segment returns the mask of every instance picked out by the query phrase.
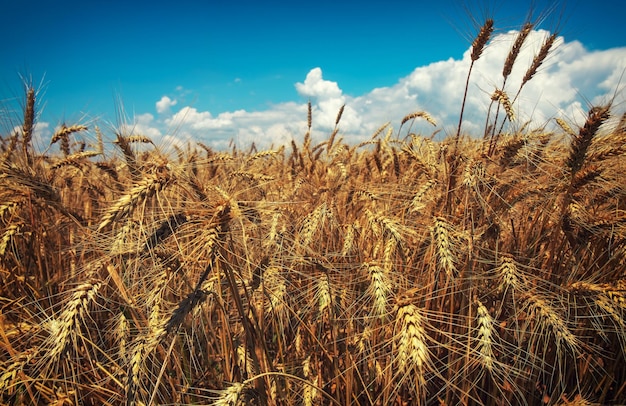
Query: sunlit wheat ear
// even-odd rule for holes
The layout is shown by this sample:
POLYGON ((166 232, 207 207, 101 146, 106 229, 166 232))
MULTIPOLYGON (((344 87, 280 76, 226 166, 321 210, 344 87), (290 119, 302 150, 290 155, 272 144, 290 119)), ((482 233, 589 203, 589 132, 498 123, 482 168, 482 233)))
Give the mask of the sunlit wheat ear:
POLYGON ((3 257, 15 236, 20 234, 22 229, 26 225, 22 222, 14 222, 6 228, 0 240, 0 257, 3 257))
POLYGON ((26 105, 24 109, 24 116, 22 128, 22 144, 24 156, 28 158, 28 161, 30 164, 31 160, 28 149, 30 145, 34 130, 35 124, 35 105, 36 93, 34 88, 28 85, 27 92, 26 105))
POLYGON ((65 157, 52 165, 50 169, 57 169, 64 166, 72 165, 80 168, 81 163, 84 163, 87 158, 94 157, 100 155, 101 153, 97 151, 82 151, 84 152, 79 152, 65 156, 65 157))
POLYGON ((412 212, 419 212, 425 208, 426 206, 425 198, 431 193, 433 188, 437 184, 435 180, 430 179, 424 183, 416 192, 411 202, 410 208, 412 212))
MULTIPOLYGON (((617 327, 624 342, 626 343, 626 289, 622 286, 613 286, 609 284, 597 284, 589 282, 580 281, 572 284, 570 289, 575 292, 584 292, 593 294, 593 300, 597 306, 605 312, 613 321, 617 327)), ((626 348, 622 349, 626 352, 626 348)))
POLYGON ((500 280, 498 290, 502 291, 506 294, 509 289, 518 292, 522 292, 525 287, 523 277, 519 271, 517 265, 512 256, 506 255, 502 255, 500 258, 500 264, 496 270, 496 273, 500 280))
POLYGON ((451 240, 451 227, 443 218, 437 217, 434 220, 434 224, 431 229, 431 233, 434 245, 435 245, 439 267, 444 270, 448 278, 451 279, 457 275, 457 270, 455 264, 455 257, 451 240))
MULTIPOLYGON (((379 127, 377 130, 375 130, 370 139, 371 140, 373 140, 377 138, 383 131, 389 127, 390 123, 391 122, 387 122, 379 127)), ((362 143, 358 145, 360 146, 364 145, 367 143, 362 143)))
POLYGON ((270 224, 269 231, 267 235, 266 242, 266 246, 271 247, 275 246, 277 243, 278 227, 281 214, 278 210, 272 214, 272 218, 270 224))
POLYGON ((307 247, 311 244, 314 235, 317 231, 321 220, 326 216, 327 206, 325 202, 315 208, 305 219, 300 235, 300 239, 302 247, 307 247))
POLYGON ((88 322, 85 318, 87 315, 90 304, 95 301, 98 291, 103 284, 96 280, 83 283, 77 287, 69 300, 55 326, 55 330, 50 338, 51 347, 45 355, 45 359, 55 363, 66 350, 73 336, 80 327, 80 324, 88 322))
POLYGON ((513 66, 521 50, 523 44, 533 28, 534 24, 530 22, 526 22, 517 35, 515 40, 504 63, 502 75, 506 79, 511 74, 513 66))
POLYGON ((471 60, 475 61, 479 59, 486 45, 490 38, 494 28, 494 23, 493 19, 487 19, 481 28, 478 35, 472 43, 472 47, 471 60))
POLYGON ((520 90, 526 83, 532 79, 547 57, 551 50, 558 36, 558 33, 554 33, 547 37, 539 51, 535 56, 531 64, 523 77, 522 82, 520 86, 520 90))
POLYGON ((398 133, 399 134, 404 124, 411 120, 415 120, 417 118, 422 118, 434 126, 436 126, 437 125, 435 120, 434 120, 430 114, 424 111, 420 111, 412 113, 411 113, 407 115, 402 119, 398 133))
MULTIPOLYGON (((0 158, 0 162, 7 162, 12 156, 16 149, 18 141, 19 135, 17 131, 13 132, 8 138, 8 145, 2 145, 3 152, 0 158)), ((68 149, 69 152, 69 146, 68 149)))
POLYGON ((471 61, 466 80, 463 97, 461 105, 461 110, 456 134, 453 154, 456 155, 458 144, 461 134, 461 130, 470 79, 474 64, 480 57, 485 47, 489 40, 494 29, 494 21, 491 19, 487 19, 481 28, 477 36, 472 44, 471 61))
POLYGON ((341 106, 336 117, 335 124, 336 127, 339 123, 341 119, 344 112, 345 104, 341 106))
POLYGON ((577 137, 577 135, 575 131, 568 125, 566 121, 560 118, 555 118, 555 121, 562 130, 567 134, 573 138, 577 137))
POLYGON ((411 303, 399 303, 396 315, 395 323, 396 351, 395 364, 397 367, 397 375, 413 381, 416 386, 416 391, 425 385, 425 373, 430 361, 430 353, 426 341, 426 333, 424 327, 425 320, 420 308, 411 303))
POLYGON ((307 133, 311 134, 310 133, 312 126, 312 105, 310 99, 307 103, 307 133))
POLYGON ((249 378, 258 374, 251 356, 249 351, 244 344, 240 343, 236 350, 237 356, 237 360, 239 367, 242 371, 246 371, 249 378))
POLYGON ((385 241, 383 251, 383 268, 385 272, 390 273, 393 271, 394 263, 394 258, 399 241, 394 238, 386 238, 385 241))
POLYGON ((143 367, 146 361, 146 357, 150 356, 169 334, 175 332, 188 314, 205 299, 206 294, 197 288, 178 304, 168 317, 163 318, 151 317, 150 324, 148 332, 138 337, 133 344, 134 346, 127 372, 126 391, 127 405, 136 405, 136 397, 140 389, 143 367))
POLYGON ((321 396, 318 391, 317 387, 318 383, 318 377, 313 370, 311 363, 311 354, 307 358, 302 361, 302 369, 304 378, 312 384, 304 384, 302 396, 303 396, 303 404, 309 406, 314 406, 321 396))
POLYGON ((112 142, 119 147, 123 154, 128 168, 131 176, 134 181, 139 181, 141 178, 141 174, 137 163, 137 159, 131 147, 127 137, 124 136, 119 133, 116 133, 116 140, 112 142))
POLYGON ((355 238, 355 234, 357 233, 355 224, 350 224, 346 227, 346 231, 344 235, 344 239, 341 252, 341 256, 344 257, 350 254, 354 246, 355 238))
POLYGON ((479 160, 469 159, 466 165, 461 178, 462 179, 461 184, 467 188, 471 190, 478 190, 477 187, 484 181, 485 171, 482 161, 479 160))
POLYGON ((164 176, 152 176, 145 179, 134 186, 129 193, 121 197, 105 214, 102 218, 98 227, 99 232, 111 224, 130 215, 132 212, 144 202, 167 186, 171 180, 171 176, 167 174, 164 176))
POLYGON ((497 88, 492 95, 491 100, 499 102, 505 110, 507 117, 510 121, 514 121, 515 117, 512 105, 510 100, 506 92, 497 88))
POLYGON ((80 125, 66 126, 64 123, 61 127, 56 130, 51 139, 50 145, 54 144, 60 140, 61 140, 62 144, 61 149, 64 155, 69 155, 70 153, 68 137, 71 134, 88 130, 88 126, 80 125))
POLYGON ((130 336, 130 324, 124 313, 120 313, 117 323, 115 331, 116 331, 116 339, 118 343, 119 347, 119 354, 120 358, 123 362, 127 362, 127 352, 128 340, 130 336))
POLYGON ((377 317, 384 317, 387 313, 387 304, 392 292, 391 284, 384 269, 379 266, 372 264, 367 264, 366 268, 369 274, 370 280, 370 284, 368 290, 369 294, 373 300, 371 315, 377 317))
POLYGON ((281 272, 281 268, 274 266, 270 266, 265 271, 263 275, 263 288, 267 297, 266 306, 266 312, 277 317, 281 322, 286 322, 288 318, 287 295, 287 282, 281 272))
MULTIPOLYGON (((566 322, 553 306, 549 303, 535 294, 531 294, 526 297, 525 306, 529 315, 533 318, 536 323, 536 331, 540 337, 546 337, 550 332, 554 338, 554 343, 556 347, 557 359, 564 360, 566 355, 563 350, 566 349, 570 351, 570 355, 576 357, 580 354, 581 344, 579 340, 571 331, 566 322)), ((551 345, 553 341, 549 340, 543 345, 551 345)))
POLYGON ((33 361, 39 354, 39 350, 29 349, 24 352, 20 353, 13 357, 8 361, 2 364, 3 369, 0 373, 0 393, 5 394, 11 394, 11 388, 16 384, 22 386, 21 382, 15 382, 20 372, 24 371, 24 367, 33 361))
POLYGON ((610 105, 599 107, 594 107, 588 112, 588 116, 583 126, 578 133, 572 140, 570 153, 567 159, 566 164, 570 171, 572 177, 581 169, 585 161, 587 154, 589 148, 600 127, 609 117, 610 105))
POLYGON ((236 382, 231 384, 225 389, 220 391, 220 396, 211 403, 214 406, 238 406, 242 405, 242 397, 243 393, 246 388, 246 383, 240 383, 236 382))
POLYGON ((493 348, 494 339, 497 337, 497 332, 494 327, 495 322, 492 316, 490 315, 488 310, 480 301, 476 300, 477 307, 478 341, 477 350, 480 355, 480 361, 484 368, 490 371, 493 370, 496 359, 494 355, 493 348))
POLYGON ((250 156, 246 159, 246 163, 250 163, 256 160, 258 160, 264 158, 271 157, 277 155, 279 152, 279 150, 264 150, 266 151, 261 151, 254 154, 250 156))
POLYGON ((316 291, 315 294, 315 299, 318 305, 318 311, 320 315, 324 315, 327 311, 332 311, 332 301, 330 281, 327 274, 322 274, 317 277, 316 291))

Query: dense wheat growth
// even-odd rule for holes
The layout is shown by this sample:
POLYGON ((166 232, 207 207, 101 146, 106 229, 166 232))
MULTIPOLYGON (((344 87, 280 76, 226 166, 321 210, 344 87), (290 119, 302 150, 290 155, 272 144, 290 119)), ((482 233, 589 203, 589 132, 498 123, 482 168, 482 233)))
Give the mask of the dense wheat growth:
MULTIPOLYGON (((144 135, 77 124, 59 126, 43 154, 32 143, 39 99, 35 88, 27 85, 22 123, 0 138, 0 402, 6 404, 109 405, 187 404, 256 405, 445 405, 468 404, 509 405, 625 404, 626 392, 626 125, 612 102, 590 108, 580 128, 559 119, 556 133, 541 129, 513 130, 518 89, 506 89, 506 81, 533 23, 526 22, 515 38, 503 70, 503 84, 492 93, 493 107, 505 113, 488 116, 484 136, 474 138, 462 133, 462 111, 457 133, 441 141, 412 131, 414 120, 424 120, 416 129, 439 124, 426 112, 398 112, 403 126, 395 132, 387 122, 364 143, 352 146, 342 140, 341 109, 328 139, 316 142, 310 134, 314 117, 309 103, 308 132, 288 145, 265 150, 217 152, 203 144, 191 145, 170 157, 144 135)), ((487 19, 472 45, 471 64, 478 64, 495 25, 487 19)), ((533 78, 557 38, 549 36, 527 69, 521 86, 533 78)))

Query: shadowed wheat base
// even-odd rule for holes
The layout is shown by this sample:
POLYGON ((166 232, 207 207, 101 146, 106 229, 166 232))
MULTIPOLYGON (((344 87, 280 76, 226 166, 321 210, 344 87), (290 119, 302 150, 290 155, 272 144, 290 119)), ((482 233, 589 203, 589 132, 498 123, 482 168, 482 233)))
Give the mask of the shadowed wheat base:
MULTIPOLYGON (((0 142, 0 401, 4 404, 109 405, 186 404, 244 405, 405 405, 409 404, 568 405, 626 404, 626 173, 624 116, 614 121, 612 104, 591 107, 581 128, 559 119, 557 133, 538 130, 504 132, 515 121, 516 95, 545 60, 557 36, 548 37, 526 72, 520 89, 506 89, 507 79, 533 23, 528 21, 514 40, 503 70, 503 84, 490 96, 497 109, 479 140, 457 134, 440 142, 418 132, 438 124, 425 110, 406 114, 397 133, 386 123, 361 145, 347 145, 340 136, 341 107, 328 140, 314 144, 310 103, 304 142, 268 150, 217 152, 199 142, 168 156, 143 135, 113 131, 110 149, 104 148, 100 128, 81 125, 62 126, 53 134, 49 151, 39 155, 32 146, 37 91, 27 86, 23 123, 0 142)), ((494 28, 488 19, 472 45, 472 65, 477 64, 494 28)))

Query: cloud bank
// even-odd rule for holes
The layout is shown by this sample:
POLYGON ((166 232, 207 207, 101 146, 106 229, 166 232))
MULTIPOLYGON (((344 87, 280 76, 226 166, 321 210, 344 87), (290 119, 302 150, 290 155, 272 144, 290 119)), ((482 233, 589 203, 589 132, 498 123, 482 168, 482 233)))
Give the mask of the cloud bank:
MULTIPOLYGON (((334 126, 338 111, 345 104, 339 134, 348 142, 355 143, 370 137, 375 130, 388 121, 397 129, 402 118, 407 114, 417 111, 426 111, 436 120, 443 135, 454 133, 458 120, 470 59, 471 48, 458 59, 450 59, 415 68, 411 73, 386 87, 376 88, 362 95, 346 95, 338 83, 324 78, 321 66, 311 69, 301 83, 296 83, 294 97, 298 101, 276 104, 262 111, 253 112, 242 110, 214 114, 188 106, 177 106, 177 101, 165 95, 156 104, 157 117, 147 113, 136 117, 135 130, 157 138, 156 142, 182 144, 195 139, 217 149, 226 148, 232 141, 241 148, 248 148, 253 141, 258 147, 274 146, 302 139, 307 127, 307 101, 311 101, 313 109, 313 135, 320 141, 326 138, 334 126)), ((615 96, 615 105, 623 110, 624 98, 622 75, 626 68, 626 47, 597 51, 589 51, 578 41, 566 42, 559 36, 556 46, 532 80, 525 85, 513 105, 517 120, 511 125, 520 126, 529 121, 533 127, 543 126, 557 116, 580 123, 591 104, 606 103, 615 96)), ((491 94, 497 88, 501 88, 503 64, 517 33, 512 31, 494 37, 474 67, 469 87, 463 124, 463 131, 477 135, 482 135, 491 94)), ((512 99, 518 91, 523 76, 549 33, 541 30, 531 32, 506 83, 505 90, 512 99)), ((418 123, 412 130, 429 135, 433 130, 429 124, 418 123)))

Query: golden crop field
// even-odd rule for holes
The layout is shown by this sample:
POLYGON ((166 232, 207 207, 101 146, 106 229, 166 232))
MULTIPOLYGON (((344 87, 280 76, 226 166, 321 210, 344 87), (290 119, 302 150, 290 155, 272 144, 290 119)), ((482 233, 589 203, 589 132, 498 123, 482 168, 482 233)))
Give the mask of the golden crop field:
MULTIPOLYGON (((399 129, 385 124, 365 142, 352 146, 342 140, 340 109, 334 129, 323 142, 315 143, 310 134, 314 117, 309 103, 308 132, 298 141, 272 149, 216 151, 198 142, 169 154, 144 135, 77 124, 58 127, 45 154, 32 147, 38 92, 27 84, 20 127, 0 137, 0 399, 3 404, 96 405, 206 404, 223 405, 577 405, 626 404, 626 116, 615 112, 611 101, 588 108, 586 121, 579 127, 558 119, 559 131, 531 128, 515 121, 515 97, 496 87, 481 138, 462 132, 463 105, 457 133, 437 142, 438 125, 425 110, 406 114, 399 129), (434 129, 432 134, 412 133, 412 123, 418 120, 434 129)), ((533 24, 521 27, 502 69, 504 83, 533 24)), ((527 69, 520 91, 543 64, 557 37, 549 36, 527 69)), ((493 21, 487 19, 472 44, 472 67, 492 35, 493 21)))

